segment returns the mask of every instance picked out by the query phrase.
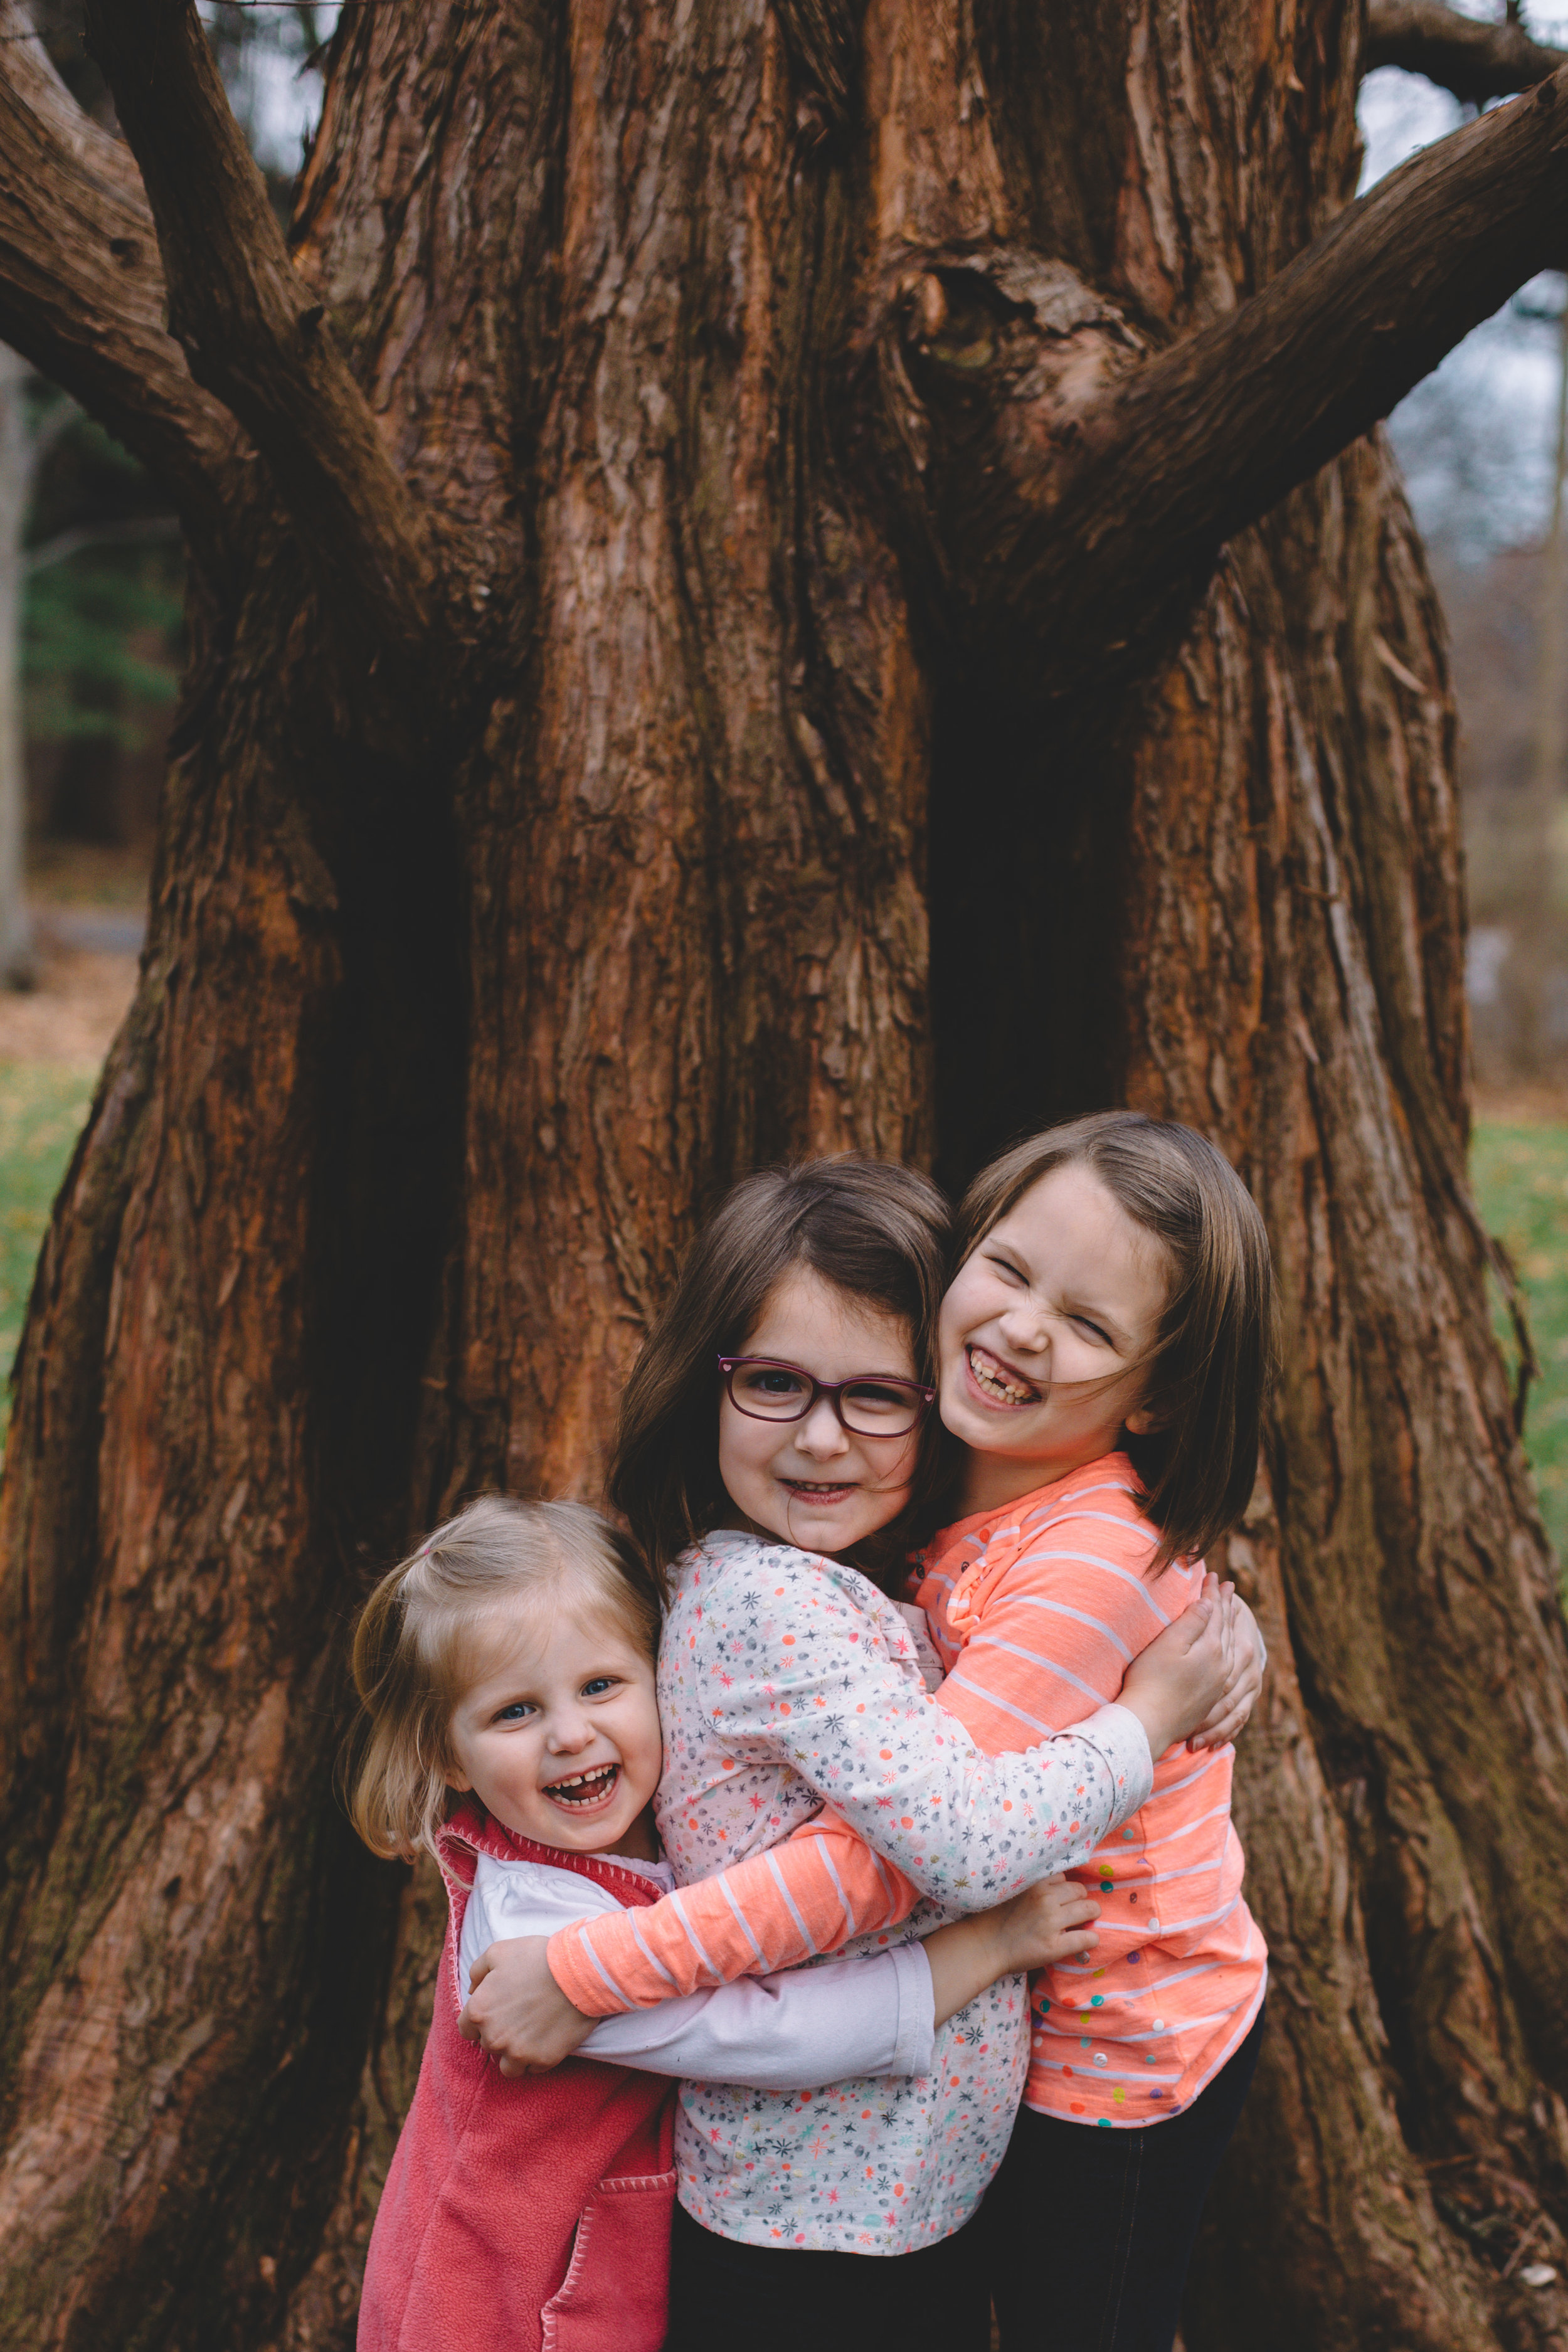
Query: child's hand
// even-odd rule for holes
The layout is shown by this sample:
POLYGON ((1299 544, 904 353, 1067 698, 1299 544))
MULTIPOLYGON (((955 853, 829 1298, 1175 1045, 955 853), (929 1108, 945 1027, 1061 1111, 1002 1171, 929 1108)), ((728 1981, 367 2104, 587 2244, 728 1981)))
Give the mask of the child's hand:
POLYGON ((1045 1879, 988 1914, 1005 1956, 999 1974, 1028 1971, 1059 1962, 1097 1946, 1098 1937, 1087 1924, 1099 1916, 1100 1907, 1079 1884, 1062 1877, 1045 1879))
POLYGON ((1156 1759, 1173 1745, 1194 1734, 1219 1703, 1232 1676, 1235 1655, 1235 1588, 1205 1574, 1203 1594, 1132 1662, 1119 1700, 1140 1718, 1149 1738, 1151 1753, 1156 1759))
POLYGON ((1079 1885, 1058 1877, 1042 1881, 1007 1902, 945 1926, 922 1940, 933 1983, 933 2022, 938 2028, 999 1978, 1046 1966, 1092 1948, 1099 1940, 1086 1924, 1099 1916, 1100 1906, 1079 1885))
POLYGON ((536 1936, 505 1939, 490 1945, 474 1965, 469 1999, 458 2023, 460 2033, 500 2059, 500 2073, 510 2077, 549 2071, 571 2055, 596 2021, 577 2010, 557 1986, 544 1958, 549 1938, 536 1936))
POLYGON ((1187 1743, 1194 1752, 1222 1746, 1240 1736, 1260 1693, 1268 1656, 1260 1630, 1249 1606, 1237 1596, 1234 1604, 1236 1619, 1235 1656, 1232 1676, 1218 1703, 1187 1743))

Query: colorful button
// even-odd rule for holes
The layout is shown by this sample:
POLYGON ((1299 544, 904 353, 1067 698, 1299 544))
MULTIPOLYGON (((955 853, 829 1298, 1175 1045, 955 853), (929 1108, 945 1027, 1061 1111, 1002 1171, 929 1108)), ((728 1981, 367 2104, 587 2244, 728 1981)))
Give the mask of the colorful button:
POLYGON ((1093 2059, 1093 2064, 1098 2068, 1105 2068, 1109 2063, 1107 2054, 1103 2053, 1095 2053, 1093 2059))

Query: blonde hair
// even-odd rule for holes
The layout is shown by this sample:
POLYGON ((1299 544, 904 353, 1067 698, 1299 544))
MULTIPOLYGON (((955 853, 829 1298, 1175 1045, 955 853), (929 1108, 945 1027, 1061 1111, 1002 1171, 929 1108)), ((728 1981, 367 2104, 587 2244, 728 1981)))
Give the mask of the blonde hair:
POLYGON ((409 1861, 421 1845, 434 1853, 437 1831, 455 1799, 445 1776, 454 1761, 449 1739, 452 1713, 474 1678, 486 1621, 497 1605, 518 1595, 548 1594, 570 1584, 613 1618, 650 1659, 657 1654, 661 1614, 658 1590, 636 1548, 595 1512, 572 1502, 524 1502, 493 1495, 471 1503, 380 1580, 361 1612, 353 1635, 351 1664, 361 1706, 347 1765, 347 1806, 354 1829, 374 1853, 409 1861))
POLYGON ((1168 1294, 1151 1352, 1142 1402, 1157 1424, 1148 1435, 1124 1433, 1122 1442, 1143 1489, 1142 1507, 1163 1536, 1151 1572, 1183 1556, 1196 1558, 1241 1518, 1256 1482, 1263 1420, 1277 1372, 1276 1308, 1269 1246, 1262 1216, 1237 1174, 1215 1146, 1191 1128, 1124 1110, 1086 1116, 1028 1139, 997 1159, 973 1180, 959 1209, 957 1264, 962 1265, 1032 1187, 1055 1168, 1074 1163, 1089 1166, 1128 1215, 1163 1245, 1171 1275, 1168 1294))

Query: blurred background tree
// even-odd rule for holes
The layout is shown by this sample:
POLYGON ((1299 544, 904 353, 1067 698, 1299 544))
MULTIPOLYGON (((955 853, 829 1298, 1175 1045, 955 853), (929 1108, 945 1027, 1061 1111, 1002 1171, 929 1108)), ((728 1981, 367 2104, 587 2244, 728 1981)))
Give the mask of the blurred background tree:
MULTIPOLYGON (((1428 547, 1452 636, 1472 923, 1468 982, 1478 1084, 1492 1097, 1562 1091, 1568 1083, 1568 583, 1563 505, 1564 361, 1568 280, 1554 271, 1535 279, 1464 341, 1396 410, 1388 426, 1428 547)), ((1384 67, 1364 79, 1359 107, 1366 150, 1365 186, 1478 110, 1422 77, 1384 67)), ((1542 43, 1568 45, 1568 27, 1532 14, 1528 29, 1542 43)), ((1488 0, 1461 0, 1465 14, 1486 20, 1502 13, 1488 0)))
MULTIPOLYGON (((133 944, 150 862, 171 709, 184 662, 184 551, 166 498, 138 461, 41 376, 0 350, 0 982, 25 990, 37 982, 37 922, 66 944, 133 944)), ((315 61, 338 10, 293 5, 262 7, 222 0, 202 10, 237 117, 246 131, 280 215, 285 216, 304 132, 320 101, 315 61)), ((81 0, 35 0, 31 14, 55 67, 78 103, 107 129, 115 129, 112 99, 83 41, 81 0)))

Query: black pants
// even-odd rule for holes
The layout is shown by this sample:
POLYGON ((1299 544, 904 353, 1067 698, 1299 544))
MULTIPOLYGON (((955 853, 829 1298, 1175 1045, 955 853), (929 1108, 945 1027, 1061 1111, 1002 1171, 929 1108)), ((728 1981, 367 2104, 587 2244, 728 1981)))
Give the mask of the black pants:
POLYGON ((665 2352, 989 2352, 990 2312, 978 2228, 974 2222, 942 2242, 899 2257, 759 2246, 732 2241, 704 2230, 678 2205, 673 2227, 669 2323, 665 2352))
POLYGON ((1163 2123, 1137 2129, 1089 2127, 1025 2109, 1020 2112, 1009 2149, 975 2225, 984 2234, 1004 2352, 1170 2352, 1192 2248, 1209 2185, 1239 2116, 1256 2066, 1264 2024, 1261 2011, 1242 2046, 1189 2108, 1163 2123))

